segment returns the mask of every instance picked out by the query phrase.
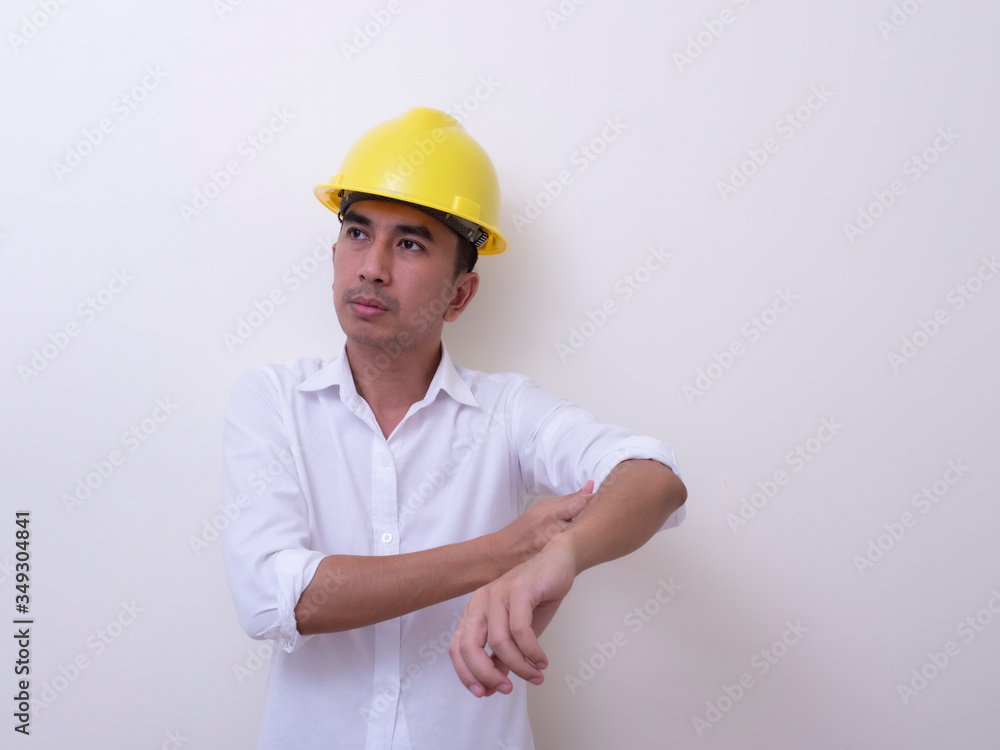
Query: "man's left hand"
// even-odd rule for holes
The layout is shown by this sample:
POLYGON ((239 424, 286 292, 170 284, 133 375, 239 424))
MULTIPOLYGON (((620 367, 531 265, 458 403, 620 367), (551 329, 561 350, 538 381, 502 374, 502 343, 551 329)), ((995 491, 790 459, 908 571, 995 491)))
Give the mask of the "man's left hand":
POLYGON ((477 697, 487 697, 498 691, 505 694, 510 693, 514 687, 506 675, 511 671, 533 684, 541 684, 547 659, 536 639, 551 621, 556 611, 572 585, 576 572, 571 546, 556 536, 534 557, 474 592, 466 606, 449 650, 453 665, 462 683, 477 697), (485 650, 488 645, 492 656, 485 650))

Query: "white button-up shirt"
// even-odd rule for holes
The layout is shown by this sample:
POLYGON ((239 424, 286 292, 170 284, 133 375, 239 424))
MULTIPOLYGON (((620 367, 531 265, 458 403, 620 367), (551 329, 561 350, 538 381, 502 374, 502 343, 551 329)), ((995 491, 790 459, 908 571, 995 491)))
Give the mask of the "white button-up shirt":
MULTIPOLYGON (((618 462, 631 458, 653 458, 678 471, 671 448, 665 444, 618 427, 598 424, 590 414, 517 374, 487 374, 454 365, 443 345, 441 360, 424 399, 414 404, 386 440, 367 402, 358 395, 345 351, 327 362, 309 357, 255 368, 237 382, 226 409, 224 503, 238 510, 222 536, 227 575, 241 625, 252 638, 277 640, 268 677, 259 748, 270 750, 356 749, 409 749, 534 748, 526 708, 526 683, 512 673, 513 693, 478 700, 465 689, 453 669, 447 650, 469 595, 372 625, 341 632, 303 636, 297 632, 294 608, 325 555, 397 555, 464 541, 502 529, 522 512, 535 496, 565 496, 594 478, 596 488, 618 462)), ((686 514, 683 505, 662 527, 677 526, 686 514)))

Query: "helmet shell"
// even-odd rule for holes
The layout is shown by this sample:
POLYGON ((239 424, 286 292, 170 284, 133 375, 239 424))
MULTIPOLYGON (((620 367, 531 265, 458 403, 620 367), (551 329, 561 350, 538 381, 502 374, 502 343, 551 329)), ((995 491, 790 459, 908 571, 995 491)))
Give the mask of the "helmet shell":
POLYGON ((341 200, 346 192, 358 191, 395 199, 438 210, 476 224, 489 235, 478 249, 479 254, 495 254, 505 251, 507 243, 497 227, 500 216, 500 197, 499 182, 494 165, 485 151, 455 118, 439 110, 418 107, 376 126, 364 134, 348 151, 337 174, 326 184, 316 185, 314 192, 318 199, 331 210, 339 214, 341 200))

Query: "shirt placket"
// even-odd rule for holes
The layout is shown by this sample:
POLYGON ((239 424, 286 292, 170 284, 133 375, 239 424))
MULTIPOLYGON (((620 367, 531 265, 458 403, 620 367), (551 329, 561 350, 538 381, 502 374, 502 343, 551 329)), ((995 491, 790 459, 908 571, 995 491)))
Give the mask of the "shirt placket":
MULTIPOLYGON (((374 624, 374 652, 373 705, 369 720, 367 749, 372 750, 384 750, 390 747, 394 731, 399 697, 399 689, 387 689, 387 685, 399 685, 401 618, 393 618, 374 624)), ((397 492, 395 462, 387 441, 379 434, 374 437, 371 461, 372 526, 374 535, 373 546, 376 555, 399 554, 399 536, 397 492)))

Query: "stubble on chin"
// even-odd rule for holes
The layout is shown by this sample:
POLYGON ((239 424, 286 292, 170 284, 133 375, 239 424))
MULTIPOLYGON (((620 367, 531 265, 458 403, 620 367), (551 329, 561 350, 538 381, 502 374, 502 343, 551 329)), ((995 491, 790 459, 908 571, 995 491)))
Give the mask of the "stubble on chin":
POLYGON ((394 348, 398 348, 395 338, 390 336, 379 336, 366 331, 358 332, 347 333, 347 337, 354 343, 358 345, 368 347, 376 350, 385 351, 395 344, 394 348))

